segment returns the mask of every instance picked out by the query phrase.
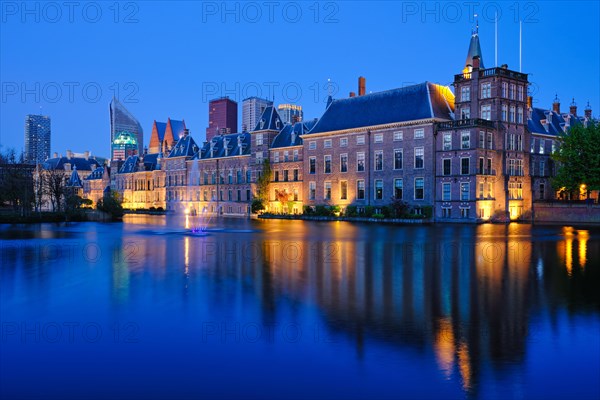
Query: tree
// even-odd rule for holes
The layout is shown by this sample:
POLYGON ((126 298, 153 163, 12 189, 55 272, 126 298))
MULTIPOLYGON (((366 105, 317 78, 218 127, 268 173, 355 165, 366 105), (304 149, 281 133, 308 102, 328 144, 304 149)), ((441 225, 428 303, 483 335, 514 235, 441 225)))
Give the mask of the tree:
POLYGON ((28 214, 31 210, 31 206, 34 200, 32 165, 26 164, 22 153, 18 158, 14 149, 9 149, 4 153, 0 153, 0 205, 9 204, 14 210, 22 215, 28 214))
POLYGON ((269 200, 269 188, 271 177, 272 170, 271 169, 270 162, 268 159, 264 159, 263 161, 261 173, 257 180, 256 185, 256 197, 252 204, 252 212, 258 212, 266 209, 266 205, 269 200))
POLYGON ((44 192, 48 197, 52 206, 53 211, 57 212, 61 211, 66 189, 66 180, 63 170, 55 169, 51 169, 42 172, 42 176, 44 181, 44 192))
POLYGON ((587 127, 581 125, 577 125, 571 128, 567 133, 563 134, 558 138, 559 146, 558 151, 553 154, 552 158, 559 163, 557 175, 552 180, 553 187, 557 190, 565 191, 570 193, 575 192, 579 192, 580 188, 585 188, 588 197, 591 190, 600 190, 600 124, 589 123, 587 127))
POLYGON ((122 219, 124 212, 123 210, 121 198, 118 192, 111 190, 109 195, 105 195, 104 198, 100 199, 97 203, 97 209, 104 212, 110 214, 113 220, 118 220, 122 219))

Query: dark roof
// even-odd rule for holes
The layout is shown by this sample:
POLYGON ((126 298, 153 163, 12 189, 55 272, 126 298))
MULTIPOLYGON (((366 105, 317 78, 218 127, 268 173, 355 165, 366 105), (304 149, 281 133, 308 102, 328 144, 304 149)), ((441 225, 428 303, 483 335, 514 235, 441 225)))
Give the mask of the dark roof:
POLYGON ((302 145, 302 140, 299 136, 309 132, 312 127, 316 124, 317 119, 312 120, 299 122, 292 125, 290 124, 286 124, 279 134, 274 138, 273 143, 271 147, 274 148, 302 145))
POLYGON ((66 185, 68 187, 79 187, 79 188, 83 187, 83 185, 76 168, 74 168, 68 181, 66 185))
POLYGON ((557 136, 562 134, 570 128, 584 123, 585 119, 586 118, 567 113, 563 114, 559 114, 552 110, 547 110, 539 108, 533 108, 531 111, 531 115, 528 121, 528 129, 531 133, 557 136), (546 124, 543 123, 545 120, 546 124))
POLYGON ((94 180, 101 179, 103 178, 104 168, 105 167, 97 167, 92 173, 87 176, 84 180, 94 180))
POLYGON ((242 133, 239 133, 223 135, 218 135, 214 137, 209 141, 204 143, 202 147, 194 157, 194 159, 204 159, 219 158, 231 156, 245 155, 249 155, 251 151, 250 145, 251 141, 251 134, 246 132, 242 133))
POLYGON ((419 84, 375 93, 332 101, 321 118, 316 123, 309 133, 317 133, 349 129, 392 123, 434 118, 453 120, 454 102, 454 97, 448 88, 428 82, 424 82, 419 84))
POLYGON ((143 157, 143 168, 141 168, 140 157, 137 155, 129 156, 120 168, 119 173, 131 173, 143 171, 152 171, 160 168, 158 161, 159 153, 153 153, 149 154, 145 154, 143 157))
POLYGON ((75 168, 80 171, 92 171, 101 165, 96 159, 90 157, 88 159, 81 157, 73 157, 69 158, 65 157, 59 157, 57 158, 49 158, 43 163, 42 167, 47 170, 65 169, 65 164, 69 163, 71 164, 71 168, 75 168))
POLYGON ((482 53, 479 38, 477 33, 473 33, 471 37, 469 48, 465 64, 465 67, 469 65, 473 66, 473 62, 472 60, 474 56, 479 56, 480 61, 479 68, 484 69, 484 65, 482 53))
POLYGON ((263 112, 261 116, 258 120, 257 124, 254 131, 267 130, 273 130, 278 131, 282 129, 284 125, 277 111, 274 106, 270 105, 263 112))
POLYGON ((193 157, 199 149, 198 145, 196 143, 190 135, 188 135, 180 138, 173 148, 167 158, 182 157, 193 157))

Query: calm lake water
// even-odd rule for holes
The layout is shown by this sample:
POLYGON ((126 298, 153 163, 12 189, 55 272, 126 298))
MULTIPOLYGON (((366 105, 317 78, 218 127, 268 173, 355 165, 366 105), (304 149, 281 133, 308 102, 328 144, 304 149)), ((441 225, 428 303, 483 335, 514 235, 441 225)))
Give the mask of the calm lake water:
POLYGON ((123 224, 78 223, 66 225, 0 226, 0 304, 1 310, 0 398, 276 398, 558 398, 599 399, 600 391, 600 228, 570 226, 488 225, 384 226, 329 222, 223 220, 200 222, 191 217, 128 216, 123 224), (202 226, 207 231, 191 235, 186 227, 202 226))

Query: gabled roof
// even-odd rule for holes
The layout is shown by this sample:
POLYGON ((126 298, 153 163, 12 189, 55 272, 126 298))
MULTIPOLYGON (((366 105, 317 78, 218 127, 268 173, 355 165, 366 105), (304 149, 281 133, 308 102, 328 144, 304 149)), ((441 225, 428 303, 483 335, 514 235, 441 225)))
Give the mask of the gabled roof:
POLYGON ((186 135, 188 136, 184 136, 176 143, 167 158, 182 157, 192 157, 198 152, 199 148, 196 143, 190 135, 186 135))
POLYGON ((393 123, 435 118, 452 121, 454 109, 454 96, 449 88, 428 82, 424 82, 419 84, 375 93, 332 101, 321 118, 316 123, 309 134, 357 128, 393 123))
POLYGON ((204 143, 204 144, 194 157, 194 159, 210 159, 243 155, 249 155, 251 151, 250 145, 251 141, 251 134, 246 132, 242 133, 239 133, 223 135, 218 135, 214 137, 209 141, 204 143))
POLYGON ((283 128, 284 124, 281 119, 276 109, 272 104, 264 110, 262 114, 258 120, 254 131, 268 130, 272 130, 279 131, 283 128))
POLYGON ((79 188, 83 187, 83 185, 76 168, 74 168, 68 181, 66 185, 68 187, 79 188))
POLYGON ((311 128, 315 125, 318 120, 314 118, 313 120, 298 122, 292 125, 290 124, 286 124, 279 134, 275 137, 273 141, 272 148, 276 148, 294 146, 302 145, 303 141, 299 136, 309 132, 311 128))
POLYGON ((154 132, 154 126, 156 129, 157 137, 160 143, 161 142, 165 139, 164 138, 165 132, 167 124, 168 123, 154 121, 153 134, 154 132))
POLYGON ((182 137, 186 128, 185 122, 184 120, 178 121, 180 120, 174 120, 169 118, 167 124, 168 126, 170 123, 170 127, 173 135, 174 140, 178 140, 181 136, 182 137))
POLYGON ((90 157, 87 159, 83 157, 73 157, 69 158, 65 157, 60 157, 56 158, 50 158, 45 161, 42 166, 46 170, 65 170, 65 164, 71 164, 71 168, 75 168, 80 171, 92 171, 101 165, 96 159, 90 157))
POLYGON ((104 171, 104 167, 98 167, 90 174, 83 180, 95 180, 102 179, 103 177, 104 171))

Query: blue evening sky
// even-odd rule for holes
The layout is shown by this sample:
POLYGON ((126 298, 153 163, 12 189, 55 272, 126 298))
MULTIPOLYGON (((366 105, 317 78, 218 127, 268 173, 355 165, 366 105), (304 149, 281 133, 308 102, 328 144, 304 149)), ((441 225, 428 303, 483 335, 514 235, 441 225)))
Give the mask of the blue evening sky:
POLYGON ((301 2, 274 1, 240 2, 162 2, 156 1, 124 2, 35 2, 5 1, 1 3, 0 60, 1 95, 0 138, 2 146, 22 150, 25 114, 41 112, 52 117, 52 152, 91 150, 94 155, 109 155, 109 103, 114 93, 141 122, 147 145, 153 120, 184 119, 196 140, 204 140, 210 98, 227 95, 239 101, 239 126, 241 122, 241 99, 251 96, 275 97, 275 103, 289 102, 303 105, 306 119, 320 116, 326 103, 328 78, 334 97, 346 97, 350 91, 357 91, 357 76, 367 77, 367 92, 385 90, 427 80, 448 85, 463 66, 474 21, 473 14, 478 13, 485 67, 494 66, 494 13, 499 12, 499 64, 507 63, 511 69, 519 70, 519 19, 523 19, 523 72, 530 73, 535 106, 550 107, 557 92, 564 111, 574 96, 581 115, 589 99, 595 116, 600 115, 600 9, 598 1, 456 2, 363 2, 355 1, 301 2))

